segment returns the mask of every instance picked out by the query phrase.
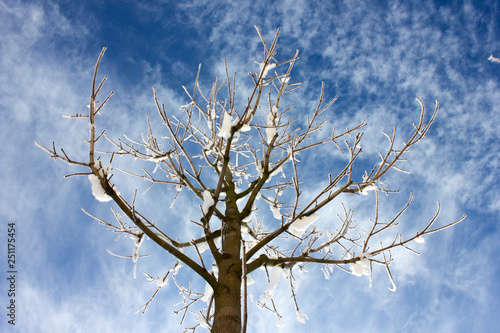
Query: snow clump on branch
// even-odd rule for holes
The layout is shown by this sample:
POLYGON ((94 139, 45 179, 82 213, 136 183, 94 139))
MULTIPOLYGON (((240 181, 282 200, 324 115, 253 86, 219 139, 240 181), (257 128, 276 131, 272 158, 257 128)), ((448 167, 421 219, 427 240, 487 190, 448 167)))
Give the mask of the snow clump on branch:
POLYGON ((364 258, 362 258, 362 259, 356 262, 350 264, 350 268, 353 275, 360 277, 364 275, 369 275, 370 269, 370 263, 368 259, 364 258))
POLYGON ((219 133, 219 136, 227 140, 228 139, 231 137, 231 131, 232 119, 230 114, 226 112, 225 112, 223 120, 223 123, 219 133))
POLYGON ((107 202, 113 199, 108 195, 106 193, 104 189, 101 185, 100 181, 98 177, 92 174, 88 176, 88 177, 91 183, 92 189, 92 193, 96 199, 97 200, 101 202, 107 202))
POLYGON ((421 237, 423 236, 419 236, 415 238, 415 240, 416 242, 421 244, 424 243, 425 243, 425 238, 421 237))
POLYGON ((269 114, 267 117, 267 124, 266 131, 267 143, 270 144, 273 138, 276 134, 277 133, 277 129, 275 123, 277 119, 277 112, 278 108, 276 106, 272 106, 270 110, 269 114))
POLYGON ((289 229, 290 233, 294 235, 294 236, 301 237, 308 227, 314 223, 319 217, 319 215, 315 214, 311 214, 313 215, 303 217, 298 219, 290 225, 289 229))
POLYGON ((268 301, 274 296, 274 292, 276 288, 281 274, 282 268, 278 266, 274 266, 273 269, 270 281, 263 295, 262 294, 262 298, 264 301, 268 301))
POLYGON ((205 190, 203 193, 203 199, 204 201, 202 209, 203 215, 205 215, 207 214, 210 207, 214 205, 214 200, 212 196, 208 190, 205 190))
POLYGON ((268 73, 269 70, 273 69, 273 68, 277 65, 273 63, 274 64, 269 63, 267 64, 264 62, 260 63, 256 61, 254 62, 259 65, 259 69, 262 79, 266 77, 268 73))
MULTIPOLYGON (((101 185, 99 177, 91 173, 88 177, 91 184, 92 192, 97 201, 103 202, 107 202, 113 199, 107 194, 106 194, 105 190, 101 185)), ((110 162, 105 168, 100 168, 99 162, 96 161, 95 164, 96 167, 99 171, 99 175, 104 178, 110 173, 112 167, 110 162)), ((114 187, 113 186, 113 190, 119 194, 114 187)))

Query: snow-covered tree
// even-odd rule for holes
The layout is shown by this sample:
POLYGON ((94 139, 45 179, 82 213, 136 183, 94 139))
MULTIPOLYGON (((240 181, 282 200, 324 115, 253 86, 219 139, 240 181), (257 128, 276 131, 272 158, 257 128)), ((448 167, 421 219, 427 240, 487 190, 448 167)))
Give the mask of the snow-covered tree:
MULTIPOLYGON (((98 83, 97 75, 105 47, 99 56, 94 73, 88 115, 76 114, 70 117, 88 119, 90 131, 88 161, 74 160, 65 151, 38 145, 54 158, 86 168, 88 172, 76 173, 68 176, 87 175, 90 181, 93 194, 98 201, 113 201, 120 209, 115 214, 117 222, 109 222, 89 214, 112 230, 131 237, 135 244, 132 254, 135 276, 140 247, 143 242, 153 242, 174 257, 175 264, 164 276, 156 277, 146 273, 149 282, 156 282, 157 290, 151 298, 139 311, 145 311, 168 280, 173 279, 184 297, 180 310, 184 315, 198 303, 207 305, 197 315, 197 324, 186 331, 204 327, 214 332, 246 332, 247 304, 247 288, 255 271, 261 268, 267 272, 268 284, 258 305, 275 313, 281 323, 274 301, 274 291, 281 275, 289 280, 298 321, 304 322, 306 315, 299 311, 293 275, 294 270, 303 270, 306 265, 321 265, 326 278, 336 268, 356 276, 371 275, 377 265, 387 271, 392 291, 397 290, 390 269, 393 248, 403 248, 413 252, 412 246, 425 240, 426 236, 459 223, 464 217, 442 226, 434 226, 439 210, 414 233, 405 236, 395 231, 400 217, 410 205, 411 198, 392 219, 386 220, 379 217, 379 193, 390 194, 385 184, 387 174, 393 171, 405 171, 402 165, 410 148, 423 139, 434 120, 438 109, 437 101, 433 113, 427 117, 421 101, 417 99, 421 111, 413 130, 400 145, 396 139, 396 129, 387 136, 387 147, 381 147, 380 160, 373 168, 360 173, 357 161, 361 153, 364 121, 343 131, 327 127, 326 112, 337 99, 327 100, 322 85, 317 104, 304 121, 294 119, 292 106, 286 105, 285 98, 301 85, 293 81, 292 70, 298 58, 298 50, 292 59, 280 60, 277 53, 278 30, 272 42, 267 44, 257 28, 264 50, 256 72, 250 74, 253 88, 242 105, 236 99, 236 80, 227 67, 225 81, 215 81, 210 90, 204 92, 199 82, 199 72, 192 93, 185 89, 190 102, 181 107, 183 117, 176 116, 160 103, 154 88, 154 99, 164 130, 159 140, 148 117, 148 133, 140 139, 116 139, 108 137, 105 131, 98 132, 98 117, 112 93, 99 103, 99 96, 107 77, 98 83), (168 214, 154 218, 136 206, 136 193, 119 193, 120 184, 114 184, 115 160, 118 155, 131 157, 131 162, 141 160, 152 165, 140 173, 128 170, 122 171, 127 175, 144 179, 152 185, 178 191, 177 195, 192 195, 199 198, 199 215, 196 221, 180 221, 176 223, 189 223, 202 234, 201 238, 180 240, 164 228, 168 214), (310 151, 324 146, 331 147, 343 155, 344 164, 336 170, 330 170, 315 187, 316 193, 303 194, 304 180, 312 165, 301 159, 310 151), (362 226, 353 217, 353 212, 340 202, 361 195, 373 195, 375 200, 374 218, 362 226), (185 265, 206 282, 206 290, 193 290, 176 281, 176 275, 185 265), (335 219, 322 217, 321 212, 330 204, 338 204, 343 213, 335 219), (112 151, 97 149, 98 145, 109 145, 112 151), (157 177, 154 172, 164 172, 167 176, 157 177), (325 137, 320 131, 331 133, 325 137)), ((321 161, 324 166, 333 161, 334 154, 326 154, 321 161)))

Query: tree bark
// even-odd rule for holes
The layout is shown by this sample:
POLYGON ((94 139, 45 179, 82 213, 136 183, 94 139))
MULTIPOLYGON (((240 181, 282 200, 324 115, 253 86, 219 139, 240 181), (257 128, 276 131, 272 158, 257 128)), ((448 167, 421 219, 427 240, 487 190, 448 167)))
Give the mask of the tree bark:
MULTIPOLYGON (((219 263, 219 288, 214 291, 215 303, 214 320, 211 333, 241 333, 241 293, 242 271, 242 264, 240 256, 241 248, 241 220, 236 201, 234 190, 230 188, 226 197, 226 210, 222 228, 222 257, 219 263)), ((229 186, 232 187, 232 181, 229 181, 229 186)))

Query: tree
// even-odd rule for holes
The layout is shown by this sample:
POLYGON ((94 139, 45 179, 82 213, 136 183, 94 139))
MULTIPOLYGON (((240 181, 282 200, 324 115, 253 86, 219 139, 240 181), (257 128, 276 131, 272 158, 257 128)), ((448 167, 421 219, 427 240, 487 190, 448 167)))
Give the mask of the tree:
POLYGON ((192 92, 184 88, 190 102, 182 107, 183 119, 168 114, 166 107, 160 103, 154 88, 154 98, 159 115, 167 133, 163 146, 154 133, 148 116, 148 133, 139 140, 109 138, 105 131, 97 132, 97 118, 113 91, 101 103, 98 98, 107 77, 97 84, 97 74, 105 48, 101 51, 95 67, 88 115, 76 114, 70 117, 88 119, 90 132, 88 161, 74 160, 62 149, 48 148, 36 143, 54 158, 86 168, 87 172, 71 174, 67 176, 88 175, 95 198, 100 201, 114 201, 121 212, 115 212, 117 222, 109 222, 87 213, 105 226, 135 239, 133 254, 134 274, 142 242, 148 238, 176 258, 175 266, 162 277, 147 276, 150 282, 156 282, 157 290, 151 298, 139 311, 145 311, 160 289, 174 276, 185 264, 207 282, 205 293, 197 292, 177 284, 184 297, 183 307, 177 312, 185 315, 191 306, 202 299, 208 306, 198 314, 199 324, 186 330, 195 330, 199 325, 210 328, 211 332, 246 332, 247 302, 247 286, 253 272, 259 268, 270 269, 268 286, 259 305, 274 312, 282 320, 274 305, 272 294, 282 271, 289 279, 298 320, 303 322, 305 316, 299 311, 293 280, 293 271, 309 264, 319 264, 327 276, 335 266, 356 276, 370 275, 375 264, 386 268, 394 292, 396 287, 390 271, 392 249, 401 247, 413 252, 412 242, 424 242, 424 236, 445 229, 462 221, 466 216, 440 227, 433 226, 440 209, 417 233, 404 237, 391 231, 410 204, 412 196, 393 219, 384 222, 379 216, 379 193, 389 194, 383 180, 393 170, 406 172, 401 165, 409 149, 423 139, 434 120, 438 110, 438 102, 427 123, 423 103, 417 99, 421 109, 419 119, 405 143, 398 147, 395 127, 392 135, 386 134, 388 145, 380 156, 380 162, 362 176, 355 172, 355 163, 362 152, 360 145, 363 135, 364 121, 339 133, 334 128, 326 139, 316 135, 326 124, 325 112, 335 101, 325 99, 323 83, 316 107, 300 129, 297 120, 291 117, 292 106, 283 106, 285 97, 301 85, 291 82, 291 73, 298 56, 298 50, 292 59, 277 61, 277 44, 279 28, 270 46, 257 29, 264 48, 264 54, 257 73, 249 73, 254 85, 243 108, 236 101, 236 78, 230 76, 226 64, 226 78, 222 83, 216 79, 208 93, 202 91, 199 82, 200 68, 192 92), (121 187, 113 182, 113 162, 116 155, 123 155, 150 163, 152 171, 144 168, 143 172, 123 171, 128 175, 144 179, 156 186, 175 188, 180 193, 185 187, 201 201, 199 220, 190 222, 204 234, 201 238, 179 241, 135 205, 137 192, 124 196, 117 189, 121 187), (328 174, 313 196, 303 196, 303 174, 308 168, 300 160, 308 151, 326 145, 332 145, 347 157, 343 166, 332 174, 328 174), (342 205, 344 214, 330 224, 330 230, 322 230, 315 224, 322 209, 342 196, 368 195, 372 190, 375 196, 375 215, 366 231, 354 220, 352 211, 342 205), (107 152, 95 148, 105 142, 113 148, 107 152), (266 204, 274 217, 264 219, 266 204), (157 171, 165 172, 167 179, 153 175, 157 171), (206 264, 208 256, 214 262, 213 269, 206 264), (380 241, 389 234, 391 242, 380 241), (127 226, 124 216, 133 224, 127 226), (281 173, 283 177, 278 180, 275 176, 281 173))

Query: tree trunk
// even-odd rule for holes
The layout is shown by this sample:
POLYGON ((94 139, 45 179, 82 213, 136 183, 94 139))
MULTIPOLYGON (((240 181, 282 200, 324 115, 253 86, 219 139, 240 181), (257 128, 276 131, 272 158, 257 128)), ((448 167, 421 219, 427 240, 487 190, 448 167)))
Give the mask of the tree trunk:
POLYGON ((215 301, 215 308, 213 325, 211 333, 240 333, 242 324, 241 315, 241 294, 242 272, 242 263, 240 258, 241 244, 241 220, 234 196, 234 192, 228 191, 226 199, 226 204, 225 221, 223 221, 222 234, 222 258, 219 264, 219 274, 218 279, 220 286, 214 293, 215 301))
POLYGON ((236 278, 233 273, 234 278, 230 279, 234 281, 230 281, 229 275, 226 276, 226 282, 221 288, 219 293, 215 293, 215 309, 213 325, 211 332, 214 333, 241 333, 241 297, 240 293, 241 283, 235 284, 239 281, 241 282, 241 278, 236 278))

